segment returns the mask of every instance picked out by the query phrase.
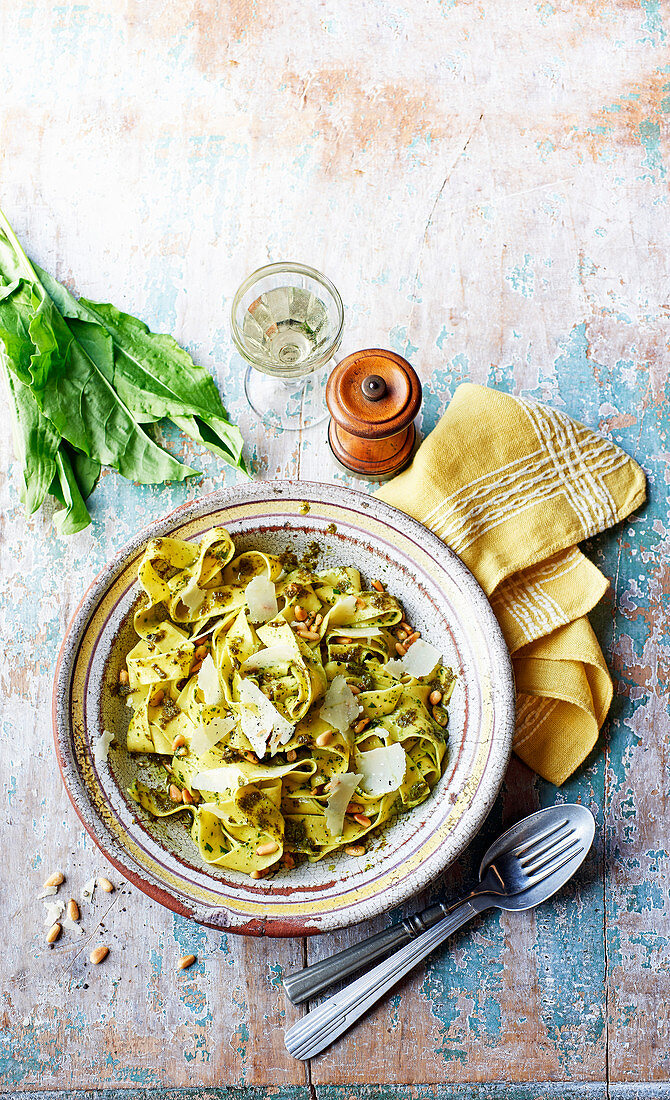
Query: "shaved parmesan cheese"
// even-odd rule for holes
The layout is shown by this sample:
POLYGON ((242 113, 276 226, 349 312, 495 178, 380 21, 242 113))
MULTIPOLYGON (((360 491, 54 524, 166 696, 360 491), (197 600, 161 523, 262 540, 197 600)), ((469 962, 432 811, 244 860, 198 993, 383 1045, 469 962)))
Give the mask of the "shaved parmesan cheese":
POLYGON ((61 901, 57 901, 55 902, 45 902, 45 915, 44 926, 49 927, 58 921, 65 908, 65 903, 61 901))
POLYGON ((336 602, 331 609, 329 617, 329 625, 340 625, 350 622, 356 610, 356 596, 351 595, 338 598, 336 602))
POLYGON ((406 769, 406 755, 402 744, 396 743, 386 747, 380 747, 364 752, 355 754, 355 766, 361 774, 361 788, 367 794, 376 797, 389 793, 398 789, 403 781, 406 769))
POLYGON ((242 730, 258 756, 262 758, 266 751, 270 737, 271 739, 270 747, 272 753, 276 752, 279 746, 289 740, 295 727, 286 720, 263 693, 253 680, 244 679, 239 683, 240 717, 242 730))
POLYGON ((58 891, 58 887, 54 886, 47 886, 45 885, 40 893, 37 895, 38 899, 43 899, 43 898, 55 895, 58 891))
MULTIPOLYGON (((204 769, 191 780, 191 787, 199 790, 223 794, 231 793, 244 786, 264 780, 274 778, 278 775, 285 775, 300 764, 285 765, 280 768, 270 762, 268 765, 245 765, 244 772, 239 765, 224 765, 213 768, 204 769)), ((199 808, 208 808, 204 805, 199 808)))
POLYGON ((418 678, 428 676, 433 670, 440 660, 440 654, 433 646, 421 639, 419 639, 410 646, 405 655, 399 660, 390 660, 383 666, 383 670, 396 678, 406 674, 418 678))
POLYGON ((328 723, 341 733, 345 733, 353 721, 359 716, 359 702, 342 675, 336 675, 328 688, 319 715, 322 720, 328 723))
POLYGON ((289 723, 288 728, 274 733, 270 743, 271 756, 275 754, 281 746, 285 745, 291 738, 294 732, 295 727, 289 723))
POLYGON ((100 737, 96 740, 93 753, 94 761, 97 765, 108 762, 109 749, 110 745, 114 739, 114 734, 106 730, 104 730, 100 737))
POLYGON ((211 706, 219 704, 223 698, 223 694, 220 683, 217 669, 211 654, 207 654, 198 673, 197 681, 199 689, 202 691, 206 705, 211 706))
POLYGON ((335 785, 329 796, 324 810, 326 826, 333 837, 340 837, 343 831, 344 817, 349 804, 361 778, 361 774, 349 773, 335 777, 331 782, 335 785))
POLYGON ((179 594, 179 598, 183 604, 187 607, 191 618, 194 618, 200 610, 205 600, 205 592, 198 586, 195 578, 192 578, 182 591, 179 594))
MULTIPOLYGON (((374 625, 366 626, 351 626, 345 625, 337 628, 337 633, 347 638, 370 637, 380 636, 382 632, 380 628, 374 625)), ((329 625, 329 633, 331 632, 329 625)))
POLYGON ((382 668, 382 670, 395 678, 400 679, 406 672, 401 659, 390 659, 382 668))
POLYGON ((97 880, 95 876, 85 883, 82 889, 81 896, 84 901, 92 899, 96 886, 97 880))
POLYGON ((245 588, 245 598, 249 608, 251 622, 255 623, 262 622, 264 623, 272 619, 277 615, 278 609, 274 583, 265 576, 260 575, 253 578, 245 588))
POLYGON ((80 924, 73 920, 67 915, 62 921, 62 927, 71 931, 79 934, 83 934, 84 930, 80 924))
POLYGON ((288 644, 276 644, 251 655, 243 662, 242 667, 245 671, 265 669, 272 666, 285 664, 295 659, 295 651, 288 644))
MULTIPOLYGON (((231 792, 241 786, 246 785, 249 781, 238 767, 232 765, 206 769, 200 772, 191 780, 191 788, 217 793, 231 792)), ((206 803, 202 808, 208 808, 206 803)))
POLYGON ((220 740, 234 729, 236 723, 234 719, 214 716, 206 723, 201 722, 190 738, 190 750, 197 756, 203 756, 213 748, 220 740))

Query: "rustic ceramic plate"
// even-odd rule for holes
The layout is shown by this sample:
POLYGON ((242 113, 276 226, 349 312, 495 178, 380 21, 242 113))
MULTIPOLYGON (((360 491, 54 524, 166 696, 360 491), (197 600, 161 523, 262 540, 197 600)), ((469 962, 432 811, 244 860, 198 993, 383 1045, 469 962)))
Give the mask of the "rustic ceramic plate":
POLYGON ((267 482, 221 491, 183 507, 135 536, 94 580, 71 621, 60 652, 54 684, 53 709, 56 750, 65 785, 85 828, 121 874, 162 904, 201 923, 246 934, 303 935, 355 923, 397 905, 427 885, 457 857, 476 834, 496 797, 508 760, 514 721, 514 688, 509 658, 498 624, 483 593, 466 567, 440 540, 414 520, 373 497, 335 485, 300 482, 267 482), (290 548, 299 555, 315 540, 322 549, 322 563, 355 564, 368 580, 378 576, 403 603, 409 618, 436 647, 458 676, 450 707, 449 746, 444 777, 430 798, 385 831, 364 857, 336 856, 258 882, 235 872, 211 868, 201 861, 187 830, 175 818, 160 823, 147 816, 126 794, 139 763, 124 748, 129 711, 112 690, 134 638, 131 612, 138 598, 137 566, 148 538, 169 535, 196 541, 213 525, 225 525, 240 550, 259 547, 275 554, 290 548), (105 728, 117 735, 106 762, 95 762, 93 748, 105 728))

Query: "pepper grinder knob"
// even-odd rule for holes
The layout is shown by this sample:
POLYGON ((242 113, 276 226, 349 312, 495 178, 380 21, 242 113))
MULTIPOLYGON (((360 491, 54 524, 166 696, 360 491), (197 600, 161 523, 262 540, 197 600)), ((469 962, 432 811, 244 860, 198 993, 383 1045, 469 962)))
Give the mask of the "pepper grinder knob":
POLYGON ((373 374, 366 377, 363 381, 361 388, 365 397, 371 401, 376 401, 384 397, 387 389, 386 384, 382 376, 373 374))
POLYGON ((341 466, 357 476, 374 480, 386 480, 401 471, 412 458, 417 436, 414 420, 420 408, 422 393, 420 380, 408 361, 395 353, 382 349, 366 349, 348 356, 337 365, 329 377, 326 392, 326 401, 331 415, 328 436, 332 452, 341 466))

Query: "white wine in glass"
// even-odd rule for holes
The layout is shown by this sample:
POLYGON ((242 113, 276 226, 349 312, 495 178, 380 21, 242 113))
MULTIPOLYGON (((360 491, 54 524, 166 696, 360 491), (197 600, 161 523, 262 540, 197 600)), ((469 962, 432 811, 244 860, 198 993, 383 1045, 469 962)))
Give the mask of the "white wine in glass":
POLYGON ((326 419, 325 390, 328 374, 341 341, 343 325, 343 308, 339 294, 331 282, 316 270, 297 263, 278 263, 259 269, 242 284, 234 298, 231 313, 232 334, 238 350, 249 365, 245 377, 245 391, 251 407, 264 422, 290 430, 309 427, 326 419))

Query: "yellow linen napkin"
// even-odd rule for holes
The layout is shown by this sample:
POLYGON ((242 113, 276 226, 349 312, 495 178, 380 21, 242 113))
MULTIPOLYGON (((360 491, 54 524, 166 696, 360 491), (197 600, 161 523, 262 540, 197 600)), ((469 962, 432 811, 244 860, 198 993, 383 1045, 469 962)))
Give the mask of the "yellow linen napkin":
POLYGON ((439 423, 420 446, 410 467, 377 491, 376 495, 418 519, 456 552, 475 575, 490 600, 512 655, 517 688, 517 722, 513 746, 518 755, 545 779, 562 784, 592 750, 612 700, 612 683, 602 652, 586 616, 602 596, 610 583, 575 545, 623 519, 645 500, 645 475, 637 463, 615 445, 556 409, 467 382, 459 386, 439 423))

